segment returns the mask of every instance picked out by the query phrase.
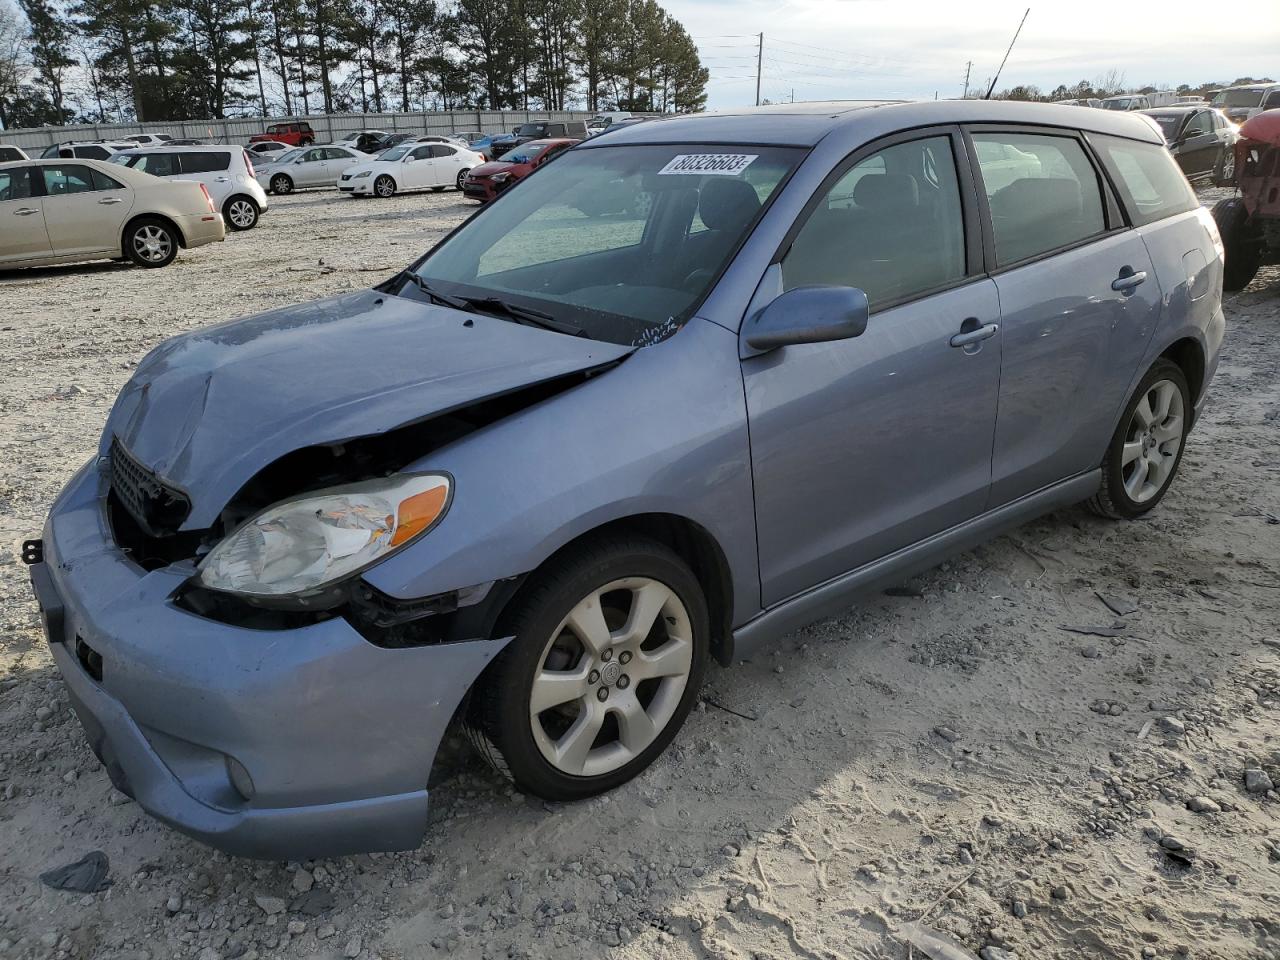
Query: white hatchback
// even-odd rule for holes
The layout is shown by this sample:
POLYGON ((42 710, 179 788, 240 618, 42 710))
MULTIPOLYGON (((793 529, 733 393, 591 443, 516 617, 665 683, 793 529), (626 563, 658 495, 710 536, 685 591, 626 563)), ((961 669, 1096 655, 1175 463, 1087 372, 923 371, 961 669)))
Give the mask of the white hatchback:
POLYGON ((177 147, 167 146, 131 150, 113 155, 109 161, 160 177, 195 181, 205 185, 215 206, 222 214, 229 228, 236 231, 248 230, 257 225, 261 213, 267 210, 269 203, 266 193, 256 179, 252 160, 244 148, 239 146, 194 145, 177 147))
POLYGON ((425 143, 407 142, 344 170, 338 184, 340 191, 356 196, 375 196, 389 198, 402 191, 429 189, 439 191, 451 186, 461 190, 467 174, 472 168, 484 163, 484 158, 472 150, 445 143, 425 143))

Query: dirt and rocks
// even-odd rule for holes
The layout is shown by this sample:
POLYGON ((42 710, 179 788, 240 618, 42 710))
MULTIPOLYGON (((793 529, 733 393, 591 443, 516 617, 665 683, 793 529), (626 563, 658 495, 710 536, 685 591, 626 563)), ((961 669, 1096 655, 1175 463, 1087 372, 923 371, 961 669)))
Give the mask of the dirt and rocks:
POLYGON ((1280 270, 1270 269, 1226 306, 1230 326, 1211 400, 1170 496, 1147 520, 1116 525, 1074 508, 1043 518, 847 612, 793 634, 765 656, 712 675, 699 707, 669 752, 635 782, 585 804, 557 805, 522 796, 462 752, 432 794, 431 830, 418 851, 301 863, 232 860, 160 826, 114 789, 87 746, 46 650, 17 545, 37 532, 55 492, 92 452, 112 399, 143 352, 171 334, 274 306, 368 285, 397 270, 471 210, 455 193, 361 203, 312 192, 277 201, 258 229, 153 272, 104 264, 0 276, 0 958, 409 958, 422 957, 831 958, 924 956, 947 946, 986 958, 1280 958, 1280 456, 1280 270), (105 890, 87 894, 49 888, 39 877, 96 850, 110 860, 105 890))

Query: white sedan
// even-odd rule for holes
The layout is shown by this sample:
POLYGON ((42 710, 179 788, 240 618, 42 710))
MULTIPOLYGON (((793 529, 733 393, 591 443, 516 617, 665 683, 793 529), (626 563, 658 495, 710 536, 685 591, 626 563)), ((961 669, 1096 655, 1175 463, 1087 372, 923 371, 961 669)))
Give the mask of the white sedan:
POLYGON ((425 144, 411 142, 402 144, 344 170, 338 184, 340 191, 356 196, 374 195, 387 199, 402 191, 429 189, 439 191, 451 186, 460 190, 470 169, 485 162, 481 155, 468 149, 441 143, 425 144))

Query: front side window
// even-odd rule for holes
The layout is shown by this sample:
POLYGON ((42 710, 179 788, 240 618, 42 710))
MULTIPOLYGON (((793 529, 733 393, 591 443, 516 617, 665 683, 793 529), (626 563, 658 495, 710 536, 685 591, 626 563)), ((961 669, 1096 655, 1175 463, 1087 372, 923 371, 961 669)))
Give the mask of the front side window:
POLYGON ((0 171, 0 203, 7 201, 30 198, 33 194, 30 172, 30 168, 18 168, 0 171))
POLYGON ((413 149, 412 156, 415 160, 421 160, 428 159, 432 156, 433 148, 430 146, 424 146, 413 149))
POLYGON ((322 148, 308 150, 303 158, 305 162, 317 162, 326 159, 326 150, 322 148))
POLYGON ((795 238, 782 263, 784 289, 821 284, 857 287, 865 292, 873 310, 962 279, 966 272, 964 223, 954 155, 949 136, 937 136, 890 146, 856 163, 828 189, 795 238))
POLYGON ((1196 113, 1189 119, 1183 132, 1183 137, 1189 137, 1202 135, 1210 132, 1209 116, 1204 110, 1196 113))
MULTIPOLYGON (((647 343, 668 335, 690 317, 786 177, 804 155, 801 149, 732 144, 641 145, 571 151, 492 205, 483 208, 417 267, 418 275, 436 289, 451 296, 492 297, 541 312, 581 330, 587 337, 625 344, 647 343), (698 220, 706 229, 692 229, 698 220)), ((404 296, 418 296, 413 284, 404 286, 404 296)))
POLYGON ((48 196, 57 196, 88 192, 94 189, 91 172, 88 167, 77 165, 42 166, 45 191, 48 196))
POLYGON ((1108 169, 1134 224, 1141 225, 1195 208, 1197 202, 1194 192, 1168 151, 1154 144, 1101 135, 1090 134, 1090 138, 1108 169))
POLYGON ((979 170, 988 201, 995 241, 997 264, 1004 266, 1071 245, 1106 231, 1102 197, 1097 174, 1080 143, 1070 137, 1013 132, 973 134, 979 170), (998 162, 984 160, 982 143, 996 144, 1008 150, 1006 159, 998 162))

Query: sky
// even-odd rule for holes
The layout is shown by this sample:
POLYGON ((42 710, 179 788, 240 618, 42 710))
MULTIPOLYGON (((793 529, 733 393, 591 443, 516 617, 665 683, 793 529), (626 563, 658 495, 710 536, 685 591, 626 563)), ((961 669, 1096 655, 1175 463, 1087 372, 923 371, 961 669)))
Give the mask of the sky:
MULTIPOLYGON (((711 74, 708 108, 723 109, 755 103, 757 34, 764 33, 761 97, 776 102, 790 100, 959 97, 964 91, 966 62, 972 61, 970 87, 983 86, 994 76, 1028 2, 912 0, 664 0, 664 5, 691 33, 711 74)), ((1280 0, 1222 0, 1218 3, 1146 0, 1138 3, 1080 1, 1033 4, 996 89, 1032 83, 1047 93, 1059 84, 1094 79, 1115 69, 1129 86, 1193 84, 1265 76, 1280 79, 1280 0)))

